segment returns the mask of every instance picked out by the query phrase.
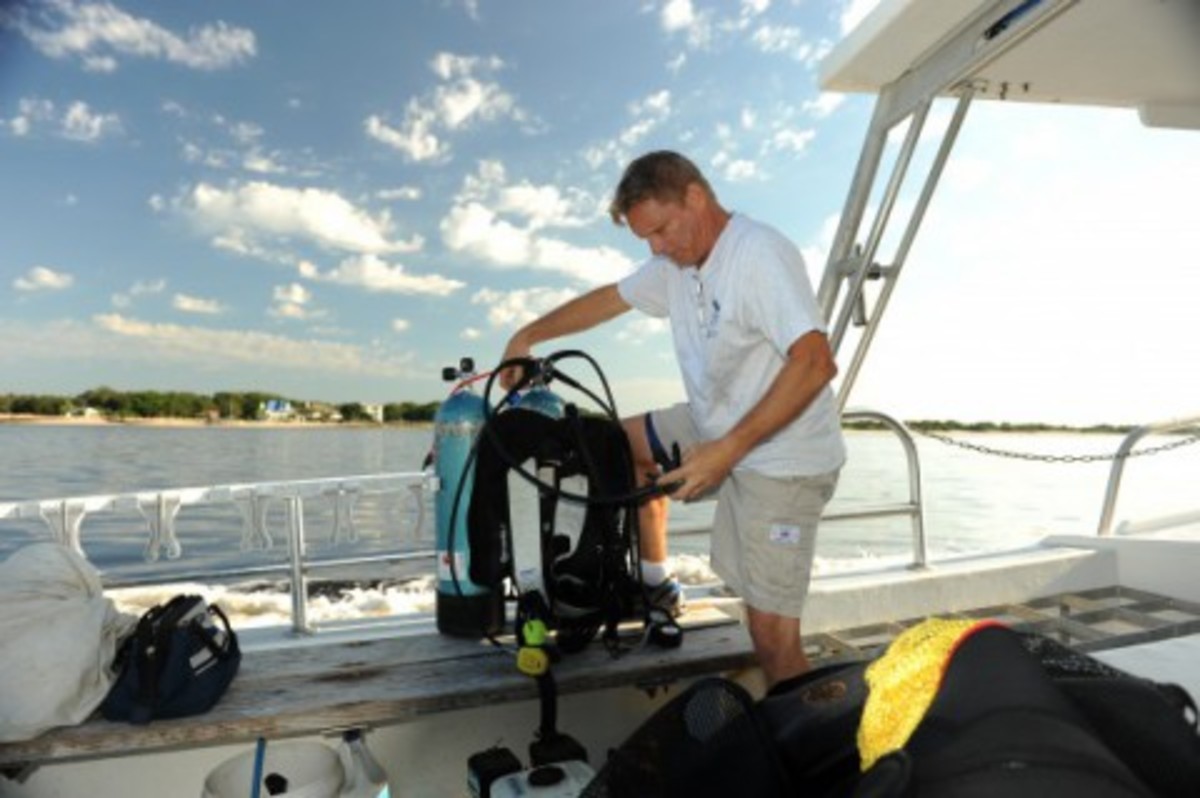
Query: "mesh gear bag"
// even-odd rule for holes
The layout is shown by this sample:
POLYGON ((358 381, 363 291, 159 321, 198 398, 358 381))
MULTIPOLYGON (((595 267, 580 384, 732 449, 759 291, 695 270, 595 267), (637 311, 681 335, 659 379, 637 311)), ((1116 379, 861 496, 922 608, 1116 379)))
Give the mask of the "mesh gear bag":
POLYGON ((759 798, 793 794, 773 743, 757 712, 752 697, 736 682, 714 677, 699 680, 661 708, 618 748, 610 752, 608 760, 582 794, 583 798, 622 798, 633 795, 642 798, 693 798, 720 797, 759 798))

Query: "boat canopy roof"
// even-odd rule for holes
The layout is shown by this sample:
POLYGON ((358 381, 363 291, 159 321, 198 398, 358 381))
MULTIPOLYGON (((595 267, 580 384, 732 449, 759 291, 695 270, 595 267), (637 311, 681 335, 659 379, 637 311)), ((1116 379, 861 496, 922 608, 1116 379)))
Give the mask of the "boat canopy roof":
POLYGON ((964 67, 939 93, 950 94, 965 80, 975 84, 977 98, 1136 108, 1144 125, 1200 128, 1200 4, 1192 0, 1131 1, 1124 0, 883 0, 823 61, 820 80, 824 90, 874 93, 928 65, 953 60, 964 67), (1019 41, 1003 42, 1010 35, 1019 41))

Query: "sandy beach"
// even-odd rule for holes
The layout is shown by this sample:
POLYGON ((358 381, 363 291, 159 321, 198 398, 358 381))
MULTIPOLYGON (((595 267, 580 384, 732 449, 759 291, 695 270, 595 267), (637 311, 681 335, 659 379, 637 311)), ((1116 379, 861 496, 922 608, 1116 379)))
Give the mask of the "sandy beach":
POLYGON ((0 424, 54 425, 59 426, 98 426, 115 425, 170 428, 208 427, 294 429, 397 427, 423 428, 431 425, 427 422, 409 422, 387 423, 361 422, 257 420, 223 419, 212 421, 200 418, 109 418, 101 416, 50 416, 27 414, 0 414, 0 424))

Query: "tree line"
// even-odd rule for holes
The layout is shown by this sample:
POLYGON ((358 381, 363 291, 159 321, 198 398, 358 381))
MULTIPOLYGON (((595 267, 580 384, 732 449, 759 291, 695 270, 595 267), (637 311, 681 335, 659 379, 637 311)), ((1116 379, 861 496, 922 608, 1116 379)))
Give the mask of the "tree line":
MULTIPOLYGON (((290 399, 275 393, 256 391, 226 391, 210 395, 186 392, 120 391, 107 387, 98 387, 74 396, 35 394, 0 394, 0 414, 59 416, 82 413, 85 408, 92 408, 107 418, 170 418, 236 420, 259 420, 265 418, 265 408, 270 401, 288 402, 296 418, 315 421, 341 420, 347 422, 373 421, 364 404, 356 402, 338 404, 290 399)), ((1127 433, 1130 426, 1104 424, 1081 427, 1038 423, 964 422, 949 420, 913 420, 905 422, 912 430, 923 432, 963 431, 970 432, 1021 432, 1070 431, 1096 433, 1127 433)), ((431 422, 440 402, 405 402, 383 404, 383 423, 431 422)), ((845 421, 844 428, 858 430, 876 430, 885 428, 878 421, 845 421)))
MULTIPOLYGON (((155 391, 121 391, 101 386, 72 396, 41 394, 0 394, 0 414, 55 416, 81 414, 90 408, 107 418, 175 418, 231 420, 260 420, 266 417, 266 408, 269 402, 287 402, 296 418, 308 420, 374 421, 363 402, 336 403, 289 399, 278 394, 258 391, 226 391, 209 395, 189 392, 155 391)), ((439 403, 398 402, 383 405, 383 421, 387 423, 432 421, 439 403)))

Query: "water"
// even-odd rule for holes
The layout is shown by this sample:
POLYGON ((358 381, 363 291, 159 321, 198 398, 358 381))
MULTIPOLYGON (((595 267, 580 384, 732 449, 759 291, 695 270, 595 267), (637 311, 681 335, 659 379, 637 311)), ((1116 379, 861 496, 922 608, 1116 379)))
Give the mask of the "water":
MULTIPOLYGON (((117 425, 68 426, 0 424, 0 502, 128 492, 147 489, 418 471, 433 440, 428 428, 269 428, 223 427, 170 428, 117 425)), ((926 530, 932 560, 964 553, 1026 546, 1049 534, 1093 534, 1098 523, 1109 463, 1051 463, 987 456, 918 437, 926 505, 926 530)), ((267 551, 242 550, 243 520, 236 508, 186 507, 175 525, 185 551, 179 562, 147 562, 142 556, 150 531, 138 513, 99 515, 84 520, 83 543, 88 556, 111 577, 158 575, 168 568, 198 571, 215 566, 283 565, 287 554, 286 538, 277 530, 277 545, 267 551)), ((402 496, 363 497, 354 509, 360 539, 353 545, 331 541, 332 509, 320 500, 306 502, 305 525, 309 554, 317 559, 430 548, 433 528, 414 536, 415 507, 402 496)), ((849 460, 830 511, 835 512, 907 500, 908 484, 901 447, 893 435, 877 432, 848 433, 849 460)), ((1200 462, 1200 445, 1134 459, 1126 470, 1117 519, 1184 511, 1195 507, 1190 493, 1200 462)), ((912 554, 911 526, 905 517, 825 523, 819 536, 817 573, 843 570, 869 563, 906 561, 912 554)), ((1050 455, 1110 454, 1118 448, 1120 436, 1041 433, 965 435, 959 439, 1009 451, 1050 455)), ((0 519, 0 558, 28 541, 47 538, 48 528, 39 520, 0 519)), ((680 570, 701 570, 708 542, 702 537, 680 537, 671 544, 680 570)), ((673 505, 672 518, 676 528, 701 526, 711 519, 711 504, 673 505)), ((268 516, 268 527, 283 530, 282 505, 268 516)), ((359 603, 392 603, 402 599, 362 595, 359 603)), ((1148 438, 1143 448, 1171 439, 1148 438)))

